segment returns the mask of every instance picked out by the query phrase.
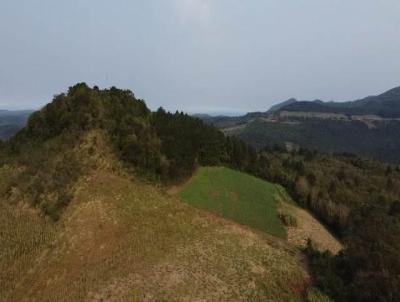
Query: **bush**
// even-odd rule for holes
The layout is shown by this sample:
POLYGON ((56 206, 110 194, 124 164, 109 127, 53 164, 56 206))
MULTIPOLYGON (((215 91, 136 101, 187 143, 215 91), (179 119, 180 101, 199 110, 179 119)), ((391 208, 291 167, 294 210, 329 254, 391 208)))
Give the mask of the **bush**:
POLYGON ((292 214, 285 212, 284 212, 279 213, 279 217, 285 226, 290 227, 296 227, 297 225, 297 220, 292 214))

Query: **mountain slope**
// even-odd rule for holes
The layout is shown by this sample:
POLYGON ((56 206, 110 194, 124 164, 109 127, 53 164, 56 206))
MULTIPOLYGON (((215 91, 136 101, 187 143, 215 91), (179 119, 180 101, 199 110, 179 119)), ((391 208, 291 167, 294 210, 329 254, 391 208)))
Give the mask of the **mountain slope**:
POLYGON ((385 118, 400 118, 400 87, 397 87, 376 96, 370 96, 359 100, 348 102, 309 102, 305 101, 297 102, 281 107, 280 110, 310 112, 340 113, 350 115, 376 115, 385 118))
MULTIPOLYGON (((265 300, 294 301, 302 299, 311 280, 332 297, 339 300, 375 301, 385 299, 398 300, 399 244, 399 167, 349 156, 329 156, 302 149, 285 152, 281 149, 257 151, 239 140, 225 136, 216 129, 182 113, 169 114, 162 109, 152 112, 130 92, 116 89, 101 90, 80 84, 71 88, 29 119, 28 126, 0 148, 0 212, 2 224, 0 235, 0 295, 3 300, 161 300, 171 300, 176 292, 181 300, 265 300), (291 207, 279 206, 279 216, 288 229, 289 242, 235 224, 183 204, 174 197, 166 196, 167 185, 179 183, 190 177, 196 168, 203 165, 229 167, 284 186, 295 200, 309 209, 346 241, 342 253, 335 254, 343 247, 312 216, 291 207), (305 246, 313 278, 308 278, 296 245, 305 246), (322 250, 328 248, 333 254, 320 252, 308 238, 313 238, 322 250)), ((246 182, 226 184, 228 177, 216 185, 219 192, 232 192, 246 182)), ((253 192, 259 192, 261 188, 251 186, 238 196, 242 207, 253 192)), ((228 194, 223 200, 234 205, 236 194, 228 194)), ((289 199, 280 187, 276 186, 284 200, 289 199)))
POLYGON ((183 185, 173 191, 181 200, 195 207, 206 210, 217 215, 247 226, 260 230, 278 237, 287 239, 289 243, 300 248, 305 248, 309 238, 313 241, 318 249, 322 251, 327 250, 336 255, 343 247, 320 222, 306 211, 298 207, 291 199, 283 187, 262 180, 244 173, 223 167, 200 167, 192 177, 183 185))
POLYGON ((267 112, 267 113, 271 113, 276 112, 282 109, 282 108, 295 103, 297 102, 297 100, 293 98, 292 98, 285 101, 272 106, 270 108, 267 112))
POLYGON ((327 153, 349 153, 364 157, 383 161, 396 163, 400 162, 400 135, 400 121, 395 121, 374 123, 373 129, 361 121, 347 121, 310 119, 303 119, 283 122, 273 123, 260 120, 254 121, 237 130, 233 129, 224 130, 230 135, 234 135, 258 148, 269 147, 276 145, 284 146, 291 145, 327 153))
MULTIPOLYGON (((0 301, 36 300, 77 301, 87 300, 96 301, 146 300, 153 301, 177 299, 184 300, 233 300, 237 301, 262 300, 299 301, 309 281, 297 250, 283 241, 218 218, 183 204, 173 197, 125 172, 110 148, 103 144, 106 140, 101 132, 89 132, 82 144, 74 149, 76 153, 83 154, 91 148, 95 137, 97 146, 92 160, 84 161, 86 173, 80 175, 70 189, 71 200, 56 224, 47 221, 35 211, 21 204, 17 205, 3 200, 0 209, 2 226, 1 239, 0 301), (9 244, 11 237, 13 244, 9 244)), ((3 176, 11 172, 4 166, 3 176)), ((2 183, 8 179, 1 178, 2 183)))
POLYGON ((377 96, 373 96, 350 102, 296 101, 292 100, 286 105, 278 104, 278 110, 275 106, 272 111, 252 113, 234 119, 227 117, 221 117, 213 119, 209 118, 205 121, 223 130, 227 135, 236 136, 256 148, 271 147, 276 145, 300 147, 327 153, 349 153, 378 160, 395 163, 400 162, 400 110, 400 86, 377 96))

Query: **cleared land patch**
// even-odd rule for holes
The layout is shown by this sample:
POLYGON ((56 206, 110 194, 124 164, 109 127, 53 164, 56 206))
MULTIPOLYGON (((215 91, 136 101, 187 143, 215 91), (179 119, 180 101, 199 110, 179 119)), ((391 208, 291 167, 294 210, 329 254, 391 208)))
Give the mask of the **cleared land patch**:
POLYGON ((202 167, 196 173, 192 179, 183 187, 179 193, 180 198, 185 202, 189 204, 216 214, 222 217, 230 219, 238 223, 252 227, 282 238, 286 238, 286 232, 284 226, 279 218, 277 209, 278 203, 276 196, 279 193, 275 185, 249 175, 223 167, 202 167))
POLYGON ((306 246, 308 239, 311 239, 315 244, 317 248, 321 251, 329 250, 332 254, 336 254, 344 248, 341 243, 315 218, 311 214, 305 210, 298 207, 292 204, 282 202, 280 204, 280 208, 289 213, 296 219, 297 225, 293 227, 287 227, 288 231, 288 242, 293 244, 298 247, 303 248, 306 246))

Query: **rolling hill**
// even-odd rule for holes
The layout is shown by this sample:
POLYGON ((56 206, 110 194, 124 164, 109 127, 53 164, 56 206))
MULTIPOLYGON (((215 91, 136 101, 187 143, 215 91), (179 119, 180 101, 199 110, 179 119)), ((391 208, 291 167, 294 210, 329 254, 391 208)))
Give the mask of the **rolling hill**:
MULTIPOLYGON (((170 300, 191 301, 195 300, 236 301, 262 300, 302 301, 305 295, 324 300, 323 296, 314 290, 307 292, 312 282, 301 252, 295 244, 256 229, 250 228, 192 207, 166 192, 169 185, 190 175, 198 163, 217 163, 228 154, 215 147, 215 142, 225 142, 225 138, 219 131, 183 114, 170 114, 161 110, 152 114, 142 101, 135 98, 131 92, 115 89, 102 91, 79 83, 66 93, 55 97, 54 101, 32 115, 26 127, 1 148, 0 187, 0 301, 151 301, 170 300), (190 155, 183 159, 181 154, 190 155)), ((263 181, 251 178, 245 189, 260 192, 263 181)), ((274 211, 265 216, 278 225, 279 235, 284 231, 274 211)), ((219 190, 230 190, 229 184, 221 180, 219 190)), ((271 185, 266 184, 265 198, 270 198, 271 185)), ((235 148, 228 139, 229 146, 235 148)))
POLYGON ((257 148, 270 147, 275 145, 284 146, 289 145, 327 153, 350 153, 355 155, 393 163, 400 162, 400 112, 400 86, 380 95, 367 97, 356 101, 346 102, 300 101, 292 99, 274 106, 268 112, 256 112, 235 118, 225 117, 208 118, 203 120, 221 129, 228 135, 236 136, 257 148))
POLYGON ((75 185, 72 201, 56 224, 39 216, 37 212, 20 205, 11 205, 2 201, 0 208, 1 239, 0 254, 0 301, 88 301, 97 301, 224 300, 246 301, 254 299, 261 300, 301 301, 301 294, 309 282, 308 274, 303 266, 299 252, 293 247, 272 237, 247 229, 228 221, 218 218, 185 205, 156 188, 137 179, 129 179, 103 168, 95 168, 75 185))

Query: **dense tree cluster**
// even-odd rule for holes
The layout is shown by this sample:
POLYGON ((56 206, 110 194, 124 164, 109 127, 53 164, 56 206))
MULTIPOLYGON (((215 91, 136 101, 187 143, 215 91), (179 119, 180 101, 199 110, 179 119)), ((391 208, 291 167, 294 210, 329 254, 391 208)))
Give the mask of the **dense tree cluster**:
POLYGON ((379 202, 372 204, 366 204, 353 211, 349 224, 348 233, 346 237, 346 249, 337 256, 332 256, 329 252, 322 253, 318 252, 310 244, 307 250, 310 260, 310 265, 313 270, 317 284, 324 291, 337 301, 400 301, 400 262, 398 254, 400 247, 400 212, 392 210, 398 206, 399 202, 395 202, 388 206, 384 206, 379 202))
POLYGON ((284 185, 298 203, 311 210, 318 216, 338 234, 342 236, 347 228, 348 217, 351 210, 374 200, 380 200, 381 203, 386 204, 398 199, 400 195, 400 170, 395 166, 374 161, 361 159, 350 155, 329 155, 303 149, 289 152, 279 147, 265 149, 258 152, 256 169, 251 169, 247 171, 262 178, 284 185))
POLYGON ((284 146, 288 141, 301 147, 326 153, 352 153, 362 157, 366 157, 388 162, 396 163, 400 163, 400 137, 398 134, 400 131, 400 121, 396 120, 388 120, 376 121, 371 124, 356 120, 347 121, 311 118, 300 118, 290 117, 275 123, 268 123, 261 119, 254 118, 246 124, 237 134, 238 137, 252 146, 260 149, 266 146, 272 147, 275 143, 284 146))
POLYGON ((327 252, 319 253, 310 246, 308 252, 316 283, 336 301, 400 301, 400 259, 398 255, 400 239, 400 169, 396 166, 358 158, 350 155, 327 155, 305 150, 289 152, 279 148, 262 150, 259 155, 259 176, 283 184, 299 204, 309 209, 331 228, 345 243, 346 249, 336 257, 327 252))

